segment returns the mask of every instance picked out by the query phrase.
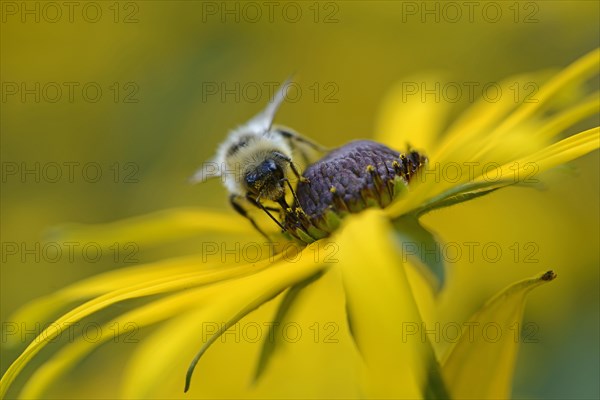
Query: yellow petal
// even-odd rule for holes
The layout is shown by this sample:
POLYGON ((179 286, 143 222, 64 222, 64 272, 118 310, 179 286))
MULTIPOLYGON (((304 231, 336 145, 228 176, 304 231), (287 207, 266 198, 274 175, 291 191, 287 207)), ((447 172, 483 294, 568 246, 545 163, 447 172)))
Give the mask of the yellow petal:
MULTIPOLYGON (((164 346, 163 351, 162 362, 156 364, 156 349, 147 347, 156 341, 151 341, 141 346, 139 352, 131 363, 126 381, 127 385, 124 389, 125 397, 142 397, 151 392, 155 384, 159 384, 159 378, 169 370, 169 359, 177 359, 183 354, 189 354, 192 362, 191 350, 201 348, 193 360, 194 364, 226 330, 246 315, 287 288, 306 279, 324 269, 328 265, 315 262, 310 252, 324 243, 319 242, 309 245, 294 263, 284 259, 257 273, 233 280, 212 285, 207 289, 212 293, 211 300, 203 305, 201 309, 193 311, 173 322, 156 334, 164 340, 160 346, 164 346), (202 324, 207 322, 219 324, 218 330, 203 339, 202 324)), ((182 374, 182 389, 184 375, 182 374)), ((191 377, 192 367, 189 372, 191 377)))
MULTIPOLYGON (((541 87, 536 95, 536 102, 518 104, 512 96, 503 96, 498 103, 493 103, 494 107, 477 104, 444 135, 438 147, 426 152, 430 157, 429 175, 424 175, 424 182, 413 184, 412 193, 390 207, 409 209, 450 189, 468 180, 472 176, 471 171, 464 163, 469 162, 478 163, 479 170, 492 162, 502 164, 523 157, 544 147, 549 137, 560 133, 560 129, 578 122, 577 117, 583 118, 591 112, 591 104, 584 105, 578 104, 566 109, 562 116, 544 117, 543 112, 555 103, 566 92, 581 88, 585 80, 594 75, 598 68, 600 51, 595 50, 561 71, 541 87), (454 172, 458 166, 459 181, 437 177, 444 171, 452 163, 450 170, 454 172), (477 112, 480 107, 483 111, 477 112)), ((400 215, 399 210, 393 210, 391 214, 400 215)), ((510 87, 510 82, 505 81, 506 89, 510 87)), ((539 82, 539 78, 532 81, 539 82)))
POLYGON ((122 398, 133 399, 152 398, 154 393, 170 379, 173 368, 177 366, 179 370, 179 378, 181 382, 180 395, 183 396, 183 382, 185 374, 185 367, 180 366, 177 360, 190 354, 190 349, 195 349, 198 337, 206 335, 207 330, 205 324, 209 323, 211 327, 222 323, 222 318, 216 319, 207 319, 207 312, 202 308, 197 308, 181 314, 175 318, 162 324, 139 344, 132 357, 128 359, 121 386, 122 398))
POLYGON ((320 278, 322 274, 317 274, 306 280, 302 281, 291 287, 283 294, 283 298, 278 306, 276 315, 273 320, 273 324, 269 326, 269 333, 263 342, 263 344, 253 380, 255 383, 259 380, 277 349, 286 343, 282 338, 281 330, 289 321, 290 310, 296 305, 303 302, 305 296, 310 295, 310 288, 306 288, 316 280, 320 278))
MULTIPOLYGON (((300 290, 294 303, 280 322, 277 330, 265 338, 265 342, 275 342, 277 347, 260 381, 253 385, 254 393, 259 398, 287 398, 291 397, 311 399, 344 398, 351 399, 360 397, 359 375, 362 370, 362 361, 347 327, 344 291, 341 274, 341 268, 330 268, 322 277, 300 290), (286 340, 286 331, 293 326, 302 329, 304 334, 299 341, 286 340)), ((332 243, 322 257, 337 257, 337 247, 332 243)))
POLYGON ((397 150, 405 151, 408 144, 417 149, 425 151, 432 148, 446 122, 451 103, 444 101, 439 102, 423 101, 421 95, 421 84, 426 88, 434 88, 440 81, 439 77, 428 75, 416 75, 407 77, 400 82, 395 84, 384 99, 377 122, 375 139, 397 150))
POLYGON ((544 121, 543 125, 538 128, 534 134, 544 139, 549 139, 564 131, 571 126, 578 122, 583 120, 588 117, 598 113, 600 106, 600 93, 596 92, 585 98, 578 104, 544 121))
POLYGON ((364 397, 421 398, 426 384, 427 372, 432 362, 433 353, 429 343, 420 336, 407 336, 407 329, 421 325, 421 318, 405 270, 405 263, 400 254, 400 243, 396 242, 390 225, 379 210, 369 210, 347 220, 347 224, 336 239, 339 249, 340 263, 346 295, 347 309, 350 329, 364 362, 364 397))
MULTIPOLYGON (((440 185, 440 189, 432 190, 422 189, 426 186, 426 182, 416 186, 410 195, 393 204, 384 211, 393 218, 411 212, 419 213, 425 210, 435 209, 437 204, 451 205, 461 201, 459 196, 480 191, 486 191, 519 182, 534 183, 539 179, 538 173, 573 160, 599 148, 600 144, 599 128, 592 129, 576 134, 525 157, 515 160, 479 175, 473 180, 464 184, 446 185, 440 185), (448 201, 453 199, 458 201, 448 201)), ((469 175, 466 171, 462 175, 469 175)), ((469 199, 466 196, 463 200, 469 199)))
MULTIPOLYGON (((506 142, 507 136, 511 137, 520 136, 519 131, 535 143, 540 137, 536 135, 528 135, 536 126, 535 121, 541 118, 540 114, 544 111, 565 92, 579 87, 587 79, 596 75, 600 64, 600 50, 596 49, 562 70, 554 77, 541 87, 536 97, 538 101, 534 102, 524 103, 485 136, 485 140, 471 159, 482 161, 493 160, 501 163, 507 160, 499 158, 494 148, 502 147, 506 142), (495 152, 493 157, 484 157, 491 152, 495 152)), ((505 154, 510 154, 510 143, 506 149, 505 154)))
POLYGON ((452 397, 463 399, 469 398, 484 399, 505 399, 510 397, 511 385, 518 346, 520 332, 519 327, 522 321, 523 311, 527 294, 534 288, 550 281, 557 276, 550 271, 540 276, 513 284, 488 301, 464 326, 461 337, 442 364, 442 369, 446 384, 452 397))
POLYGON ((186 208, 179 208, 155 212, 150 214, 124 219, 114 222, 88 225, 78 224, 70 224, 56 227, 47 234, 54 240, 58 238, 63 241, 93 242, 103 247, 108 247, 115 243, 125 243, 132 242, 139 245, 143 244, 148 246, 204 232, 211 233, 233 233, 246 234, 254 232, 249 223, 245 223, 238 215, 217 210, 213 210, 186 208))
POLYGON ((508 183, 526 182, 534 183, 539 179, 538 174, 546 170, 573 160, 597 149, 600 147, 600 127, 596 127, 569 137, 565 139, 526 157, 502 166, 475 180, 474 184, 486 182, 495 183, 502 185, 508 183))
POLYGON ((500 132, 508 131, 524 121, 530 119, 535 113, 540 111, 559 95, 561 91, 567 88, 579 85, 584 80, 597 74, 600 63, 600 49, 595 49, 582 57, 564 69, 546 84, 541 87, 538 95, 539 101, 537 102, 526 103, 520 107, 508 118, 495 129, 500 132))
POLYGON ((64 328, 70 326, 80 320, 98 311, 125 300, 165 293, 190 288, 240 276, 263 269, 271 263, 268 259, 253 265, 248 265, 229 269, 184 273, 143 282, 124 288, 112 291, 93 299, 63 315, 37 336, 33 341, 10 366, 0 381, 0 397, 4 397, 10 385, 25 366, 38 352, 56 337, 60 336, 64 328))
POLYGON ((101 326, 99 330, 100 336, 92 340, 85 340, 83 336, 79 336, 76 340, 68 344, 55 354, 35 372, 24 387, 19 396, 21 398, 42 398, 46 390, 79 361, 100 345, 111 340, 128 343, 137 343, 136 335, 141 328, 163 321, 181 313, 192 307, 197 307, 207 300, 213 293, 203 288, 176 294, 150 303, 122 315, 101 326))
POLYGON ((536 85, 547 80, 549 76, 549 71, 543 71, 535 74, 522 74, 511 76, 498 83, 500 90, 504 95, 500 97, 498 101, 492 102, 483 97, 479 98, 474 104, 461 114, 458 118, 449 128, 439 143, 429 153, 432 160, 456 160, 457 154, 462 154, 461 161, 465 156, 465 147, 474 141, 478 142, 496 128, 521 102, 531 100, 526 96, 518 96, 515 102, 514 86, 523 87, 532 83, 536 85))
MULTIPOLYGON (((112 291, 137 285, 141 282, 147 282, 171 277, 182 274, 198 273, 213 268, 217 268, 224 272, 227 267, 220 263, 207 264, 204 256, 194 256, 171 259, 150 264, 124 268, 97 275, 72 284, 53 293, 34 300, 15 311, 9 320, 20 321, 26 324, 49 320, 66 307, 112 291)), ((8 336, 5 345, 11 347, 21 343, 16 337, 8 336)))

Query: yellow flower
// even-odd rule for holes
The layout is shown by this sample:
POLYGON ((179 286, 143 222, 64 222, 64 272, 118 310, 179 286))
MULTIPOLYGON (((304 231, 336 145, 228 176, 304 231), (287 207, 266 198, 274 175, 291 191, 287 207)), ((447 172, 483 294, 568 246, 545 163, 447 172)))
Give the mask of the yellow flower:
MULTIPOLYGON (((553 76, 539 89, 536 102, 518 104, 508 96, 495 103, 478 102, 441 135, 442 120, 448 109, 440 103, 404 99, 401 86, 392 90, 383 107, 378 140, 393 148, 403 148, 407 142, 426 153, 430 163, 386 209, 370 209, 346 217, 334 233, 301 249, 286 242, 270 256, 252 263, 223 263, 204 247, 199 254, 116 270, 73 284, 22 308, 11 320, 26 322, 46 321, 73 304, 77 305, 48 326, 11 365, 0 382, 3 398, 26 365, 45 347, 72 325, 105 311, 112 317, 102 325, 102 336, 93 342, 80 337, 64 345, 31 375, 19 393, 22 398, 40 398, 48 387, 99 345, 114 339, 110 326, 129 326, 147 331, 125 371, 120 394, 125 398, 174 397, 182 395, 185 364, 205 356, 191 380, 190 396, 296 397, 509 398, 518 342, 505 335, 496 340, 479 329, 484 326, 505 328, 521 322, 526 294, 535 287, 556 278, 552 271, 515 283, 495 296, 464 324, 476 330, 463 330, 455 344, 442 355, 423 328, 437 306, 435 294, 444 283, 444 266, 421 257, 406 257, 406 245, 435 243, 433 236, 417 222, 420 216, 432 210, 476 198, 507 186, 530 183, 532 170, 537 174, 598 149, 599 127, 560 139, 561 133, 598 111, 598 92, 585 94, 585 82, 597 73, 600 53, 596 50, 553 76), (266 326, 262 347, 250 340, 229 350, 243 355, 229 360, 233 365, 225 368, 217 357, 210 358, 212 346, 232 332, 266 326), (293 342, 289 327, 309 332, 315 340, 308 343, 293 342), (144 300, 125 311, 117 305, 133 299, 144 300), (266 311, 275 313, 272 324, 259 324, 266 311), (304 327, 297 322, 311 320, 316 323, 304 327), (240 390, 252 379, 254 386, 240 390), (234 380, 245 375, 243 383, 234 380)), ((214 211, 178 209, 100 226, 71 228, 62 234, 91 239, 107 246, 123 238, 149 244, 195 232, 246 235, 252 232, 234 215, 214 211)))

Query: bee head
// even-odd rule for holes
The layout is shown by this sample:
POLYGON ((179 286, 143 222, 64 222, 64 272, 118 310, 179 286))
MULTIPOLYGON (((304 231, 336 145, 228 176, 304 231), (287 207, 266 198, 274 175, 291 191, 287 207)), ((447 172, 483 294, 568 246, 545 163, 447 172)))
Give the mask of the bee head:
MULTIPOLYGON (((239 153, 240 149, 247 148, 251 142, 257 138, 265 138, 271 130, 274 118, 277 111, 285 99, 285 95, 288 88, 291 83, 291 78, 288 78, 280 87, 269 104, 259 113, 231 133, 229 138, 221 146, 215 157, 208 161, 189 179, 191 183, 203 182, 211 178, 222 177, 227 168, 223 168, 233 156, 239 153)), ((249 177, 257 184, 262 180, 261 176, 268 172, 270 165, 263 166, 247 174, 255 173, 255 177, 249 177)), ((279 140, 283 140, 281 136, 279 140)), ((274 139, 270 137, 271 141, 274 139)))
POLYGON ((264 198, 270 200, 276 201, 285 195, 283 181, 285 176, 284 167, 281 160, 268 158, 252 169, 245 174, 244 179, 248 191, 259 198, 264 198))

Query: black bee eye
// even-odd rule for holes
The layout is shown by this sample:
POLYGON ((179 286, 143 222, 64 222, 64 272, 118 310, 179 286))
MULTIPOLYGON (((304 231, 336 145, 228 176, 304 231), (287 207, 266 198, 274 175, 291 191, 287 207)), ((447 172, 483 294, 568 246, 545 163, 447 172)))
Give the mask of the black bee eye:
POLYGON ((262 186, 268 182, 278 181, 284 177, 283 171, 279 165, 275 161, 271 159, 267 159, 260 164, 253 170, 248 173, 245 177, 245 181, 249 188, 257 188, 262 186))
POLYGON ((266 160, 261 164, 261 170, 266 173, 271 173, 276 171, 278 167, 274 161, 270 159, 266 160))
POLYGON ((252 187, 256 183, 257 179, 258 178, 256 173, 252 172, 253 173, 250 173, 245 176, 245 180, 248 185, 248 186, 252 187))
POLYGON ((279 165, 272 159, 268 159, 261 163, 258 169, 260 175, 266 179, 272 180, 274 179, 279 180, 283 178, 283 171, 279 165))

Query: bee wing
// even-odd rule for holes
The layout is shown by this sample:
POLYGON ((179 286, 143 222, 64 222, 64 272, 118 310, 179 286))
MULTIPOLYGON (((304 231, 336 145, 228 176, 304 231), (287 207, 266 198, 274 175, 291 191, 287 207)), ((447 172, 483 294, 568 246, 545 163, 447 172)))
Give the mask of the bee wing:
POLYGON ((215 157, 213 158, 203 163, 203 165, 187 180, 192 184, 194 184, 207 181, 209 179, 219 177, 221 176, 221 166, 215 157))
POLYGON ((265 108, 265 109, 247 122, 246 126, 255 132, 266 132, 270 130, 276 113, 281 104, 285 99, 285 94, 289 85, 291 84, 291 75, 280 87, 269 104, 265 108))

